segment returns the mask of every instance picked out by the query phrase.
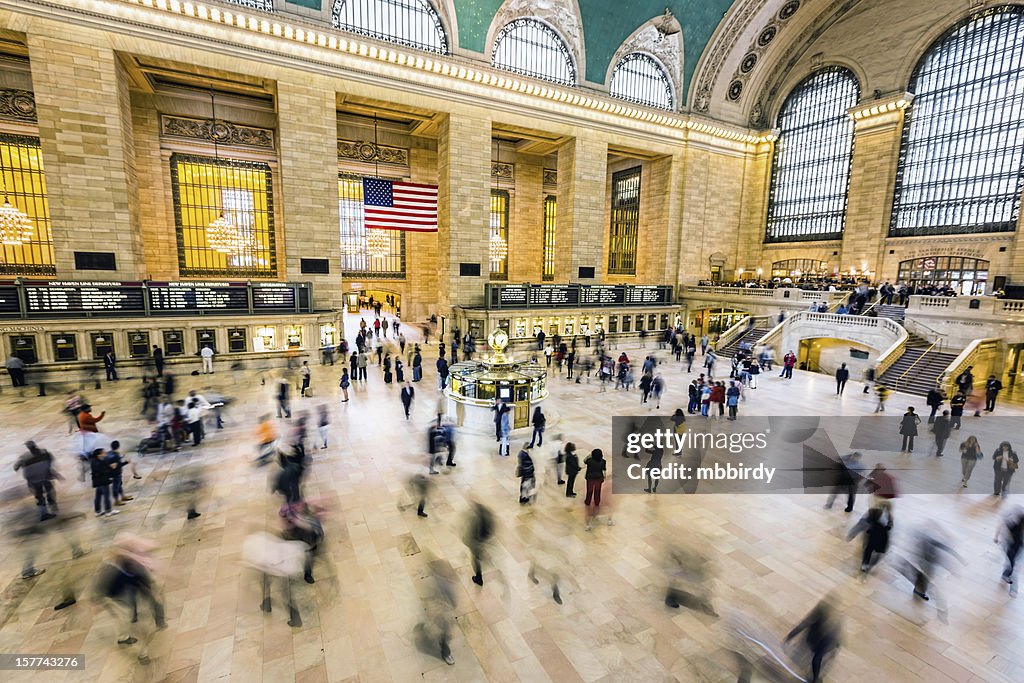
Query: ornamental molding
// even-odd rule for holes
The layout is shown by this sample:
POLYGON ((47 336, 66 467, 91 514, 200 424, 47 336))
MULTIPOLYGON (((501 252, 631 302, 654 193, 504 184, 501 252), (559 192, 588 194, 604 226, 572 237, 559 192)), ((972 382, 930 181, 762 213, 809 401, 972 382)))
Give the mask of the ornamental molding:
POLYGON ((760 13, 769 0, 751 0, 742 5, 739 10, 731 15, 714 42, 713 47, 702 66, 697 80, 693 103, 693 110, 700 113, 709 113, 713 89, 725 62, 739 38, 747 29, 756 15, 760 13))
POLYGON ((659 30, 652 19, 641 27, 618 48, 610 63, 609 82, 615 68, 623 57, 629 54, 638 52, 649 54, 658 60, 668 75, 673 86, 674 103, 677 109, 681 100, 682 62, 682 31, 668 37, 659 30))
POLYGON ((726 91, 726 99, 733 102, 739 101, 742 97, 748 81, 754 72, 762 56, 775 41, 779 34, 801 7, 801 0, 788 0, 758 32, 752 40, 734 72, 726 91))
POLYGON ((349 159, 369 163, 379 163, 405 166, 409 165, 408 149, 388 146, 369 141, 357 141, 338 139, 338 157, 344 159, 349 159))
POLYGON ((543 169, 543 179, 542 183, 545 188, 557 189, 557 169, 543 169))
POLYGON ((274 150, 274 130, 236 124, 220 119, 204 119, 165 115, 161 115, 161 135, 168 137, 185 138, 223 145, 248 147, 274 150))
POLYGON ((537 18, 548 24, 556 30, 572 52, 579 80, 584 79, 584 50, 582 24, 575 0, 507 0, 498 10, 492 23, 495 30, 495 34, 514 20, 524 18, 537 18))
POLYGON ((36 104, 33 92, 19 89, 1 89, 0 94, 0 118, 20 121, 37 122, 36 104))
MULTIPOLYGON (((748 120, 750 125, 764 128, 768 126, 771 106, 775 102, 779 91, 793 73, 799 61, 813 42, 862 0, 834 0, 826 9, 814 15, 815 19, 792 41, 776 62, 776 66, 770 80, 761 90, 757 99, 751 107, 748 120)), ((824 60, 819 60, 820 65, 824 65, 824 60)))
POLYGON ((491 177, 500 181, 514 181, 514 164, 499 162, 492 162, 491 167, 491 177))

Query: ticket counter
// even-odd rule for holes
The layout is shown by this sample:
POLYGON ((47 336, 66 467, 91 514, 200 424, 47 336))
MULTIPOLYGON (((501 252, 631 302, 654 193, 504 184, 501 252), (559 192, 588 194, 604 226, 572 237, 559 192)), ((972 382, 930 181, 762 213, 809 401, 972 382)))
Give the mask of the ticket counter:
POLYGON ((144 358, 149 357, 151 353, 150 334, 148 331, 133 331, 127 333, 129 353, 129 357, 134 358, 144 358))
POLYGON ((36 335, 12 335, 10 339, 10 345, 11 353, 21 359, 27 366, 38 362, 39 358, 36 346, 36 335))
POLYGON ((102 360, 107 353, 115 353, 114 334, 111 332, 95 332, 90 334, 90 346, 93 360, 102 360))

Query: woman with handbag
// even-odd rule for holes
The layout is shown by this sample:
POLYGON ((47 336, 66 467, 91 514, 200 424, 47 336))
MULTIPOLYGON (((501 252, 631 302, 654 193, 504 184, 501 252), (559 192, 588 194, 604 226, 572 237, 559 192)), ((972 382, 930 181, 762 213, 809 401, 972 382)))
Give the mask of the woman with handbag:
POLYGON ((976 437, 972 435, 967 438, 960 446, 962 470, 962 487, 966 488, 974 468, 977 463, 983 456, 982 450, 976 437))
POLYGON ((1019 466, 1019 459, 1009 442, 1003 441, 993 455, 994 479, 994 496, 1005 496, 1008 492, 1008 487, 1013 474, 1019 466))

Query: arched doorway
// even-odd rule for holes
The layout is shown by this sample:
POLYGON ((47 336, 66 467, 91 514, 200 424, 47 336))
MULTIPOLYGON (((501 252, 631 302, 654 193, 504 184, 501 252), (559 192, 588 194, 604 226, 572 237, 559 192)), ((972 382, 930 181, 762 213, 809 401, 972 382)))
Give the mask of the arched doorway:
POLYGON ((928 287, 951 288, 959 295, 980 295, 986 293, 988 282, 989 261, 970 257, 950 256, 930 256, 900 261, 897 281, 906 284, 914 290, 919 291, 928 287))

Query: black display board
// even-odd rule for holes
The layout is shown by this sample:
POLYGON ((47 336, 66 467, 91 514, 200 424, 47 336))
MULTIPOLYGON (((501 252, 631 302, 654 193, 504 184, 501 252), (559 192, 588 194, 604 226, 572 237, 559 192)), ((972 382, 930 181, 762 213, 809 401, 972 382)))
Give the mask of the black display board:
POLYGON ((18 295, 18 288, 14 286, 0 286, 0 313, 20 313, 20 305, 18 295))
POLYGON ((196 283, 179 283, 159 284, 153 283, 148 286, 150 310, 155 313, 186 311, 212 310, 229 312, 234 311, 247 311, 249 307, 247 288, 245 284, 234 285, 227 283, 200 284, 196 283))
POLYGON ((636 286, 632 285, 532 285, 528 284, 510 285, 490 285, 486 286, 485 301, 489 309, 523 309, 580 308, 670 305, 674 303, 672 286, 663 285, 636 286))
POLYGON ((252 286, 253 308, 261 310, 266 309, 294 310, 297 305, 296 289, 293 285, 285 284, 275 285, 260 284, 252 286))
POLYGON ((25 286, 25 310, 28 315, 54 315, 71 313, 142 314, 146 311, 142 283, 96 283, 74 282, 54 282, 43 285, 30 284, 25 286))

